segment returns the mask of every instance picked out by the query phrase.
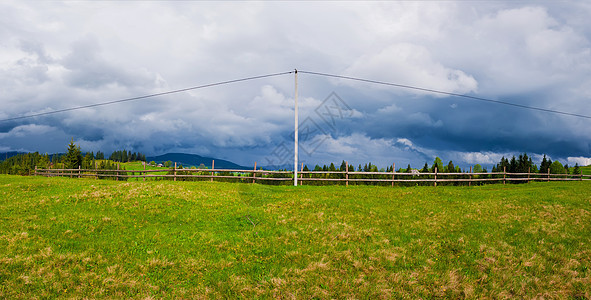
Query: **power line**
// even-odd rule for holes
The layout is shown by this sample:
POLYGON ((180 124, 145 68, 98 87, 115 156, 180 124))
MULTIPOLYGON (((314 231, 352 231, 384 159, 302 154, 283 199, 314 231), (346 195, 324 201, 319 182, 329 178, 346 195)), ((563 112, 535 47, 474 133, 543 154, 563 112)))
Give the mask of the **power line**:
POLYGON ((559 114, 583 118, 591 119, 591 116, 584 115, 566 112, 536 107, 524 105, 503 101, 484 98, 461 94, 454 93, 419 87, 407 85, 385 82, 367 79, 338 75, 323 73, 308 71, 304 71, 298 70, 299 74, 300 73, 315 75, 336 78, 351 80, 376 84, 396 87, 415 90, 452 96, 487 102, 517 107, 527 109, 540 111, 559 114))
POLYGON ((289 74, 293 73, 295 71, 286 72, 255 76, 225 81, 208 84, 186 88, 164 92, 129 98, 93 104, 69 108, 40 113, 17 117, 5 119, 1 119, 0 122, 11 121, 35 117, 48 115, 71 111, 95 107, 103 106, 120 103, 133 101, 177 93, 193 90, 216 86, 240 82, 271 77, 289 74))
MULTIPOLYGON (((591 116, 584 115, 531 106, 473 96, 448 92, 432 89, 394 83, 361 78, 339 75, 324 73, 309 71, 304 71, 298 70, 299 73, 350 80, 369 83, 402 88, 464 98, 474 100, 511 106, 521 108, 559 114, 583 118, 591 119, 591 116)), ((12 121, 54 114, 71 111, 120 103, 140 100, 155 97, 177 93, 204 88, 252 80, 278 76, 295 73, 293 70, 287 72, 283 72, 249 77, 219 82, 197 86, 175 90, 135 97, 128 98, 105 102, 63 109, 40 113, 5 119, 1 119, 0 122, 12 121)))

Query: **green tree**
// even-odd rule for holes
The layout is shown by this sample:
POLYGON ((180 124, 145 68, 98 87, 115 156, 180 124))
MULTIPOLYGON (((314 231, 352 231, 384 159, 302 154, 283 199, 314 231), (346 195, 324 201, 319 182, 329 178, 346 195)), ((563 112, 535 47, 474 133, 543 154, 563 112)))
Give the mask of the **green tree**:
POLYGON ((543 159, 540 165, 539 173, 547 173, 549 168, 552 163, 552 161, 547 159, 545 154, 544 153, 543 159))
POLYGON ((438 171, 439 172, 443 172, 443 165, 442 160, 438 157, 436 157, 432 166, 431 171, 434 172, 435 168, 436 166, 438 171))
POLYGON ((336 171, 336 167, 335 167, 334 163, 331 163, 329 167, 328 166, 328 171, 332 171, 330 172, 336 171))
POLYGON ((513 155, 510 161, 509 166, 507 170, 510 173, 515 173, 517 172, 518 164, 516 159, 513 155))
POLYGON ((96 154, 96 158, 97 160, 101 160, 105 159, 104 154, 103 152, 99 151, 98 150, 96 154))
POLYGON ((87 152, 83 159, 82 160, 82 168, 85 169, 93 169, 94 162, 94 158, 91 152, 87 152))
POLYGON ((370 161, 369 166, 369 172, 377 172, 379 171, 377 166, 376 165, 372 165, 370 161))
POLYGON ((473 173, 482 173, 483 169, 481 165, 479 164, 475 164, 477 165, 474 165, 473 169, 473 173))
POLYGON ((428 163, 426 162, 422 170, 421 169, 421 173, 429 173, 429 170, 428 163))
MULTIPOLYGON (((484 173, 483 170, 482 166, 480 164, 476 164, 476 166, 475 164, 472 170, 473 173, 484 173)), ((480 175, 474 175, 474 178, 479 178, 480 175)))
POLYGON ((562 164, 558 161, 555 161, 551 163, 550 168, 550 173, 553 174, 565 174, 565 170, 562 164))
POLYGON ((69 143, 67 152, 65 158, 65 167, 68 169, 74 169, 79 167, 82 163, 82 155, 80 149, 80 147, 74 144, 73 137, 70 143, 69 143))
POLYGON ((450 173, 452 173, 456 171, 455 167, 452 161, 450 160, 446 168, 446 171, 450 173))
POLYGON ((579 163, 576 163, 573 169, 573 174, 575 175, 579 175, 580 173, 580 168, 578 164, 579 163))
MULTIPOLYGON (((343 160, 339 169, 341 171, 346 171, 347 167, 347 163, 343 160)), ((350 170, 350 167, 349 168, 350 170)))

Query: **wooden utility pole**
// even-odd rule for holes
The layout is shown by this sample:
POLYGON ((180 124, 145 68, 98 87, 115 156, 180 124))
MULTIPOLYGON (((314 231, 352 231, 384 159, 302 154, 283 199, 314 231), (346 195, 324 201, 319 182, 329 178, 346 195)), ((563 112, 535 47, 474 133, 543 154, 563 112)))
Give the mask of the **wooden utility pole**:
POLYGON ((295 123, 294 146, 294 186, 298 186, 298 176, 297 172, 298 164, 298 113, 298 89, 297 72, 297 68, 295 71, 295 94, 294 92, 295 107, 294 111, 295 111, 295 123))

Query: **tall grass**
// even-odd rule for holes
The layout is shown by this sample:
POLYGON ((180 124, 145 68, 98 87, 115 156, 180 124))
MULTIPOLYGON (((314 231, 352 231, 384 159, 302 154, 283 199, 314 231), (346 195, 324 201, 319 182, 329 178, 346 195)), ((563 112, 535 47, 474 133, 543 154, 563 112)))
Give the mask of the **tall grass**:
POLYGON ((175 298, 216 297, 239 298, 457 298, 508 297, 591 298, 591 182, 541 183, 471 187, 424 187, 394 188, 363 186, 288 187, 214 182, 122 182, 82 179, 0 176, 0 298, 79 298, 88 297, 175 298))

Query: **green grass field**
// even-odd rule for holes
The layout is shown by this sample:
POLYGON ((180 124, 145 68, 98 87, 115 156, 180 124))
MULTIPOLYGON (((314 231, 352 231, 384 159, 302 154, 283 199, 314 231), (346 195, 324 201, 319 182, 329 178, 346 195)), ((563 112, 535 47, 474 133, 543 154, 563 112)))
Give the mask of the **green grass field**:
POLYGON ((361 186, 302 186, 298 187, 214 182, 118 182, 102 180, 7 176, 0 174, 0 298, 355 298, 591 298, 591 182, 566 182, 470 187, 422 187, 396 188, 361 186))

